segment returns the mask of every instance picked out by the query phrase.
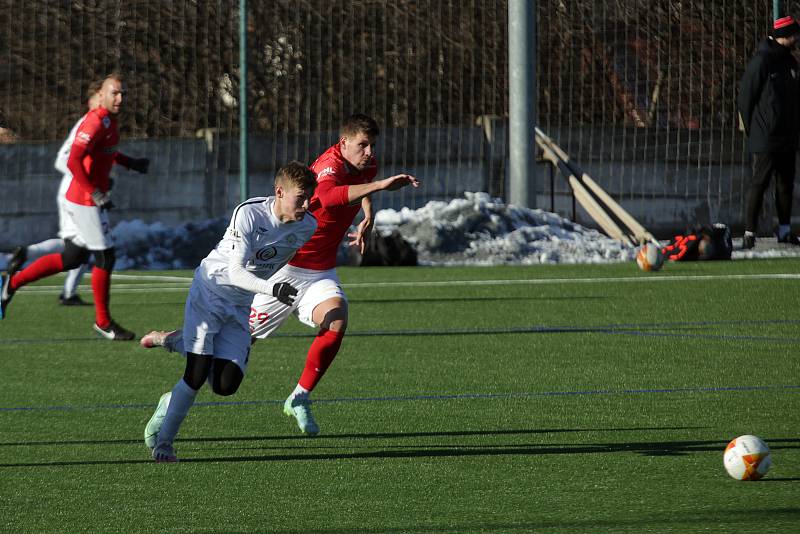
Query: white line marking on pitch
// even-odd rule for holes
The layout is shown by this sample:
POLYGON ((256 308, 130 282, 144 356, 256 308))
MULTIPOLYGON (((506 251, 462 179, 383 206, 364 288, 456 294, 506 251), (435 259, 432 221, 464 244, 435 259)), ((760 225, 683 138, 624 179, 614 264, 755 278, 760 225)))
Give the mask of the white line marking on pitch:
POLYGON ((176 276, 154 275, 131 275, 120 273, 113 273, 113 279, 132 280, 147 280, 156 281, 175 282, 190 283, 193 277, 189 276, 176 276))
MULTIPOLYGON (((341 284, 345 288, 406 287, 430 287, 439 286, 443 287, 464 285, 477 286, 506 285, 584 284, 599 283, 638 283, 739 280, 800 280, 800 273, 775 273, 773 274, 719 275, 690 275, 576 278, 509 279, 493 280, 409 281, 349 283, 341 284)), ((181 277, 113 274, 114 279, 160 281, 186 284, 173 286, 154 284, 112 284, 112 291, 136 293, 156 290, 166 292, 186 291, 192 278, 181 277)), ((62 285, 38 285, 21 288, 24 291, 34 293, 49 293, 61 291, 62 285)))
POLYGON ((605 283, 612 282, 616 283, 643 282, 734 280, 765 279, 773 280, 786 279, 800 279, 800 274, 790 273, 779 274, 729 275, 692 275, 621 277, 575 278, 527 279, 481 280, 422 281, 416 282, 409 281, 397 282, 376 282, 343 284, 343 287, 409 287, 432 286, 475 285, 553 284, 586 283, 605 283))

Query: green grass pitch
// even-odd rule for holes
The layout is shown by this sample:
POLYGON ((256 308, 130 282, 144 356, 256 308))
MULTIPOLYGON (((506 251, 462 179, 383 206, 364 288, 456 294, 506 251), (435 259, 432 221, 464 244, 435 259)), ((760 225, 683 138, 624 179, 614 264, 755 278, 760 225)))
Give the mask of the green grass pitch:
MULTIPOLYGON (((339 272, 351 302, 349 333, 333 366, 315 392, 314 412, 323 432, 315 439, 303 438, 280 408, 299 376, 313 331, 291 319, 275 337, 255 344, 247 376, 236 396, 221 398, 204 389, 175 442, 181 462, 170 466, 151 462, 141 433, 158 399, 182 374, 184 359, 158 349, 144 350, 137 343, 100 341, 91 330, 94 309, 57 306, 58 277, 18 292, 0 331, 0 532, 278 532, 282 533, 651 532, 728 532, 745 527, 761 532, 792 532, 800 522, 800 315, 800 259, 669 264, 660 273, 641 273, 634 264, 471 268, 343 268, 339 272), (728 477, 721 464, 725 443, 739 434, 759 434, 772 448, 773 468, 762 482, 738 482, 728 477)), ((181 324, 189 272, 115 273, 111 309, 117 321, 140 334, 181 324)))

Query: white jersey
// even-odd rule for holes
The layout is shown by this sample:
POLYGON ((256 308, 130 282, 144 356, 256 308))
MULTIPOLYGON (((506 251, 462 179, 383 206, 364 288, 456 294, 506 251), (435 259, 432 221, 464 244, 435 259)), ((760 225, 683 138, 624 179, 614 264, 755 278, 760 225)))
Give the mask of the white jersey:
POLYGON ((77 121, 70 131, 67 137, 57 153, 57 157, 54 163, 54 167, 63 175, 57 196, 57 199, 64 199, 72 179, 72 175, 67 166, 68 161, 72 145, 79 127, 85 119, 86 114, 77 121))
POLYGON ((67 165, 72 145, 79 127, 85 119, 87 115, 84 115, 77 121, 70 131, 67 137, 59 150, 55 161, 54 166, 61 174, 71 176, 71 173, 68 168, 67 165))
POLYGON ((248 200, 236 207, 224 237, 202 262, 194 275, 211 291, 235 304, 249 306, 256 292, 272 293, 272 284, 265 281, 289 261, 294 254, 316 231, 317 220, 308 212, 302 220, 283 224, 274 213, 275 197, 257 197, 248 200))

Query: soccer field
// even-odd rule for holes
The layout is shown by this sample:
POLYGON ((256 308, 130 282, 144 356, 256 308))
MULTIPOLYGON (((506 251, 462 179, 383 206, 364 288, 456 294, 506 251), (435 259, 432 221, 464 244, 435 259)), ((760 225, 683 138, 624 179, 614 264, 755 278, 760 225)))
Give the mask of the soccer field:
MULTIPOLYGON (((221 398, 203 389, 176 442, 180 464, 153 464, 141 435, 161 393, 170 390, 183 371, 183 358, 134 343, 102 341, 92 333, 93 309, 56 306, 61 279, 52 278, 18 292, 0 328, 0 529, 5 532, 268 532, 296 533, 581 532, 729 532, 740 527, 765 532, 792 532, 800 522, 800 414, 799 259, 671 264, 653 275, 640 272, 634 264, 469 268, 341 268, 340 274, 351 303, 350 330, 339 355, 315 393, 314 412, 323 432, 316 438, 303 438, 280 408, 298 378, 314 331, 291 319, 275 337, 255 344, 246 378, 236 396, 221 398), (762 482, 736 482, 725 473, 721 461, 726 442, 740 434, 758 434, 772 447, 773 468, 762 482)), ((116 320, 138 333, 180 325, 191 272, 115 273, 111 307, 116 320)))

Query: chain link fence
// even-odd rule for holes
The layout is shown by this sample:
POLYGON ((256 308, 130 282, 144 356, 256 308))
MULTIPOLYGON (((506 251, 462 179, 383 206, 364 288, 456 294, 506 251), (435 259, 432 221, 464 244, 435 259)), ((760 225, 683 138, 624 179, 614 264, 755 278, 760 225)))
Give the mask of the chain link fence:
MULTIPOLYGON (((378 154, 386 173, 408 168, 426 180, 426 187, 389 197, 379 207, 419 206, 432 199, 445 200, 477 188, 507 198, 508 36, 507 3, 502 0, 277 0, 249 3, 248 43, 250 166, 256 186, 263 187, 276 167, 291 158, 309 162, 335 139, 339 120, 356 110, 375 116, 383 127, 378 154)), ((742 186, 750 171, 735 108, 738 81, 759 40, 768 34, 772 17, 772 0, 615 0, 606 2, 537 0, 539 124, 604 186, 634 210, 656 200, 669 213, 668 221, 705 222, 741 214, 742 186)), ((120 124, 126 150, 154 154, 153 170, 163 179, 201 182, 196 192, 146 181, 162 202, 156 206, 145 196, 126 191, 130 214, 146 217, 171 206, 182 218, 224 214, 238 199, 238 1, 92 0, 80 1, 0 0, 0 178, 6 191, 46 199, 40 203, 0 199, 2 214, 39 216, 53 212, 52 200, 58 180, 49 160, 75 120, 84 113, 84 93, 89 82, 115 69, 125 74, 129 90, 120 124)), ((539 206, 550 210, 550 188, 554 189, 553 209, 570 216, 567 188, 560 180, 549 181, 543 165, 539 206)), ((800 2, 788 1, 786 12, 800 14, 800 2)))

